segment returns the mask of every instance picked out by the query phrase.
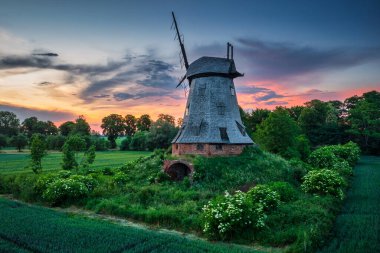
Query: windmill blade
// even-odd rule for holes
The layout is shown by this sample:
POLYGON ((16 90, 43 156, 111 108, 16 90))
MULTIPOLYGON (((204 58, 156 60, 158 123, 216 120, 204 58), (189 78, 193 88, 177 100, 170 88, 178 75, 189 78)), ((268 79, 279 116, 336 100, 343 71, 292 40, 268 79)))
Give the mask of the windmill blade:
POLYGON ((186 75, 184 75, 181 79, 179 83, 176 87, 177 89, 179 87, 186 78, 186 75))

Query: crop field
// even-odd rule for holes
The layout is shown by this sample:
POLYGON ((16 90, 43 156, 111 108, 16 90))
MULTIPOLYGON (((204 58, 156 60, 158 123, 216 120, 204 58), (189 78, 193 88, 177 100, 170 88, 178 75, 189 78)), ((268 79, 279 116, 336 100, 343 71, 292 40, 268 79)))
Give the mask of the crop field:
MULTIPOLYGON (((104 151, 100 152, 96 152, 96 158, 94 163, 90 167, 95 169, 108 167, 113 168, 124 164, 129 161, 135 160, 139 157, 148 155, 152 152, 138 151, 104 151)), ((31 169, 27 168, 30 160, 29 154, 25 153, 0 153, 0 174, 8 174, 24 172, 32 172, 31 169)), ((42 163, 43 171, 47 171, 60 170, 61 168, 62 157, 62 153, 58 152, 53 152, 44 157, 42 163)))
POLYGON ((212 243, 196 239, 191 239, 178 235, 161 233, 156 231, 151 231, 130 227, 123 226, 104 221, 96 220, 68 214, 41 207, 31 206, 17 202, 4 199, 0 199, 0 252, 222 252, 226 252, 230 253, 237 252, 260 252, 246 248, 230 245, 212 243))
POLYGON ((362 157, 355 169, 354 174, 354 178, 341 213, 337 218, 335 228, 335 237, 326 248, 320 251, 324 253, 331 252, 337 253, 350 252, 360 253, 369 252, 380 252, 380 157, 362 157))

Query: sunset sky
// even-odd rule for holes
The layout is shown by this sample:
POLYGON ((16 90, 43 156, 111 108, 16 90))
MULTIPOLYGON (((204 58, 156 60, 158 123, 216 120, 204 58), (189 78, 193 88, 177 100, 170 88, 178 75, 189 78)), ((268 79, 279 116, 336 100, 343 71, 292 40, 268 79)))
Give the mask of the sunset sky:
POLYGON ((178 79, 186 72, 179 64, 179 47, 171 28, 171 11, 175 12, 180 29, 184 36, 186 49, 190 63, 201 56, 214 56, 225 57, 227 41, 234 45, 234 57, 237 69, 246 76, 235 79, 239 103, 244 109, 273 108, 278 105, 289 106, 301 104, 311 99, 332 100, 341 100, 349 96, 380 88, 380 1, 185 1, 94 1, 74 1, 0 0, 0 110, 14 111, 21 120, 31 116, 60 123, 84 114, 94 129, 98 130, 102 118, 111 113, 140 115, 148 112, 154 118, 160 113, 167 113, 182 118, 186 100, 184 90, 180 88, 175 89, 178 79))

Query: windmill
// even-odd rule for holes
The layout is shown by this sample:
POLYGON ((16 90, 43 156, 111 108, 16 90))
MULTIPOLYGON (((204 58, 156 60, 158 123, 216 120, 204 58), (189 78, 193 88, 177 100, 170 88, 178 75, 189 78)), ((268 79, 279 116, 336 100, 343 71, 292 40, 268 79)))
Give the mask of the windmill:
POLYGON ((172 152, 174 155, 197 154, 208 156, 221 155, 236 155, 242 152, 245 146, 254 144, 246 132, 240 114, 233 79, 244 75, 237 71, 233 57, 233 44, 227 43, 227 58, 204 56, 189 64, 185 50, 183 38, 179 32, 174 13, 172 13, 176 33, 180 46, 182 55, 181 60, 186 69, 186 74, 181 79, 177 87, 181 85, 186 78, 189 82, 188 86, 189 90, 186 107, 183 119, 183 123, 178 133, 172 142, 172 152))

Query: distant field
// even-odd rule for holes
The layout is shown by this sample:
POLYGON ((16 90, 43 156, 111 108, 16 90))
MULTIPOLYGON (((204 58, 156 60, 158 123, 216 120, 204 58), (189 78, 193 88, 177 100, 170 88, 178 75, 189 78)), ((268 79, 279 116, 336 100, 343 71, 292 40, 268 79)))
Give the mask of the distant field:
MULTIPOLYGON (((96 158, 94 164, 90 167, 95 169, 109 167, 115 167, 124 164, 129 161, 135 160, 139 157, 148 155, 152 152, 138 151, 104 151, 102 152, 96 152, 96 158)), ((30 159, 27 153, 8 152, 6 153, 0 153, 0 174, 3 173, 9 174, 14 173, 27 172, 31 172, 30 168, 25 168, 29 163, 30 159)), ((43 167, 43 171, 50 171, 57 170, 61 169, 62 157, 62 153, 54 152, 55 153, 50 153, 44 158, 42 163, 43 167)))
POLYGON ((351 252, 355 253, 376 252, 380 252, 380 157, 362 157, 354 171, 354 178, 341 213, 337 218, 335 226, 335 238, 319 253, 342 253, 351 252))
POLYGON ((171 234, 166 234, 158 232, 113 224, 109 222, 84 218, 56 211, 41 207, 31 206, 0 198, 0 252, 132 252, 205 252, 224 252, 228 253, 241 252, 258 252, 247 248, 217 243, 212 243, 200 240, 186 238, 182 236, 171 234))

